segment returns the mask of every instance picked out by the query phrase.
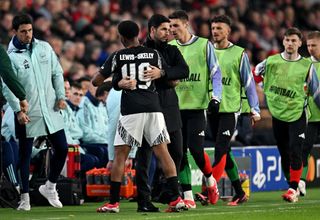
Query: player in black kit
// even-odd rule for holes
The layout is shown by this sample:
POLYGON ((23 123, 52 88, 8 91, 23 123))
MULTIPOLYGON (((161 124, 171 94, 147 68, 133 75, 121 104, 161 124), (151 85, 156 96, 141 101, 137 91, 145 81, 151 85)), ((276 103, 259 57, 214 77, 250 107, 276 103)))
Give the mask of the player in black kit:
MULTIPOLYGON (((108 72, 113 73, 113 85, 116 90, 123 90, 121 98, 121 113, 117 128, 114 145, 115 145, 115 156, 111 171, 111 178, 110 201, 96 210, 99 212, 119 212, 119 196, 121 181, 124 170, 124 165, 130 151, 131 147, 140 147, 142 142, 143 136, 152 148, 155 155, 160 162, 167 181, 170 188, 170 197, 169 206, 166 212, 172 212, 179 211, 186 208, 184 203, 179 195, 178 184, 178 180, 175 165, 168 151, 167 146, 170 140, 166 127, 163 114, 161 110, 158 92, 157 94, 153 77, 147 78, 144 77, 145 70, 156 68, 160 70, 162 66, 161 59, 157 51, 141 46, 138 40, 139 28, 136 23, 129 21, 123 21, 118 26, 121 42, 127 48, 114 53, 111 58, 112 62, 110 71, 103 71, 103 73, 108 72)), ((94 85, 108 76, 101 73, 93 81, 94 85)))

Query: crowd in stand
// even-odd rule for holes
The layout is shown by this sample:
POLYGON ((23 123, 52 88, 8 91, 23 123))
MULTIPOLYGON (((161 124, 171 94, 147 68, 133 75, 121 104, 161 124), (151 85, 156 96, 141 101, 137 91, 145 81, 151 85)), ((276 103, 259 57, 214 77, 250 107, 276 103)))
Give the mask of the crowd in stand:
POLYGON ((1 23, 0 28, 0 44, 7 46, 13 34, 11 24, 14 15, 23 12, 29 13, 34 18, 34 34, 37 38, 49 41, 60 59, 64 72, 65 77, 69 80, 76 80, 85 76, 92 77, 98 68, 112 52, 121 48, 116 27, 120 20, 131 19, 137 22, 141 26, 140 40, 144 41, 147 31, 147 20, 153 13, 159 13, 168 16, 175 8, 181 8, 188 11, 194 34, 204 37, 210 37, 210 29, 209 22, 213 15, 227 13, 233 20, 233 32, 231 36, 232 42, 245 48, 253 65, 257 64, 271 54, 281 51, 281 43, 284 31, 288 27, 295 26, 304 31, 320 29, 320 4, 315 1, 306 1, 278 0, 270 1, 232 0, 228 1, 212 0, 193 1, 189 0, 161 1, 130 1, 124 0, 120 1, 106 0, 82 0, 78 1, 70 0, 3 0, 0 4, 1 23))
MULTIPOLYGON (((181 8, 187 11, 190 21, 190 32, 202 37, 211 39, 211 20, 214 15, 226 14, 232 18, 231 33, 229 38, 231 42, 245 48, 252 68, 273 54, 283 51, 283 39, 286 30, 291 27, 298 27, 305 35, 311 30, 320 30, 320 4, 315 1, 307 1, 277 0, 271 1, 231 0, 227 1, 217 0, 209 0, 195 1, 187 0, 163 1, 93 0, 3 0, 0 4, 0 42, 4 47, 8 47, 9 43, 15 46, 17 51, 31 48, 16 47, 15 42, 12 21, 17 14, 26 13, 33 17, 33 36, 37 39, 48 41, 58 58, 63 70, 65 94, 67 104, 60 103, 59 109, 63 109, 62 114, 65 124, 66 143, 71 144, 81 144, 82 159, 86 163, 81 163, 83 171, 96 167, 104 167, 110 158, 110 152, 107 152, 107 146, 110 141, 107 135, 110 128, 109 119, 106 109, 107 96, 112 87, 111 82, 106 82, 97 88, 92 85, 90 81, 111 54, 122 48, 117 30, 119 22, 123 20, 133 20, 140 26, 139 39, 142 44, 148 36, 148 20, 153 14, 157 13, 167 16, 177 8, 181 8)), ((3 120, 9 124, 2 132, 8 134, 5 140, 14 142, 15 131, 9 128, 13 121, 10 108, 4 115, 3 120)), ((261 108, 265 107, 264 97, 261 90, 257 88, 261 108)), ((306 47, 302 47, 299 51, 301 55, 308 56, 306 47)), ((30 211, 30 205, 21 209, 30 211)), ((249 141, 244 144, 257 144, 249 141)), ((62 207, 60 203, 52 206, 62 207)), ((22 111, 14 111, 23 114, 27 113, 22 111)), ((25 125, 30 120, 26 117, 25 125)), ((50 180, 46 187, 51 186, 50 180)), ((14 184, 18 185, 16 179, 14 184)), ((21 192, 26 194, 27 190, 21 192)))
MULTIPOLYGON (((80 81, 86 90, 88 82, 111 53, 122 47, 117 33, 117 24, 123 19, 131 19, 137 22, 141 29, 139 38, 143 43, 147 34, 147 21, 155 12, 167 16, 176 8, 181 8, 187 11, 190 19, 192 32, 199 36, 210 38, 210 19, 217 14, 226 14, 231 17, 233 21, 230 41, 245 48, 253 67, 270 55, 282 50, 282 36, 287 27, 295 26, 302 30, 304 34, 310 30, 316 30, 320 28, 320 3, 311 0, 307 1, 278 0, 270 1, 233 0, 228 1, 212 0, 192 1, 188 0, 162 1, 152 1, 144 0, 140 1, 84 0, 77 1, 71 0, 3 0, 0 4, 0 42, 6 49, 13 35, 12 26, 12 19, 17 13, 26 12, 34 18, 34 36, 39 39, 45 40, 49 42, 58 56, 64 72, 64 76, 69 82, 80 81)), ((259 128, 270 128, 270 116, 262 113, 263 122, 255 129, 255 138, 250 144, 275 144, 272 134, 265 138, 267 133, 260 135, 259 128)), ((262 111, 265 106, 264 97, 257 87, 262 111)), ((300 54, 307 56, 306 45, 300 48, 300 54)))

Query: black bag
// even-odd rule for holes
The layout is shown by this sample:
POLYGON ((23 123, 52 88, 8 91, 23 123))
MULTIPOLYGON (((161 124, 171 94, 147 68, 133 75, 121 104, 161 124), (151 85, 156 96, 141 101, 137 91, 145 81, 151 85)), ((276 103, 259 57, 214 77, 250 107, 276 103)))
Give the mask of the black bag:
POLYGON ((18 203, 20 198, 18 192, 13 184, 9 181, 8 181, 6 177, 2 174, 1 176, 0 183, 0 207, 6 208, 10 207, 15 209, 18 207, 18 203))
MULTIPOLYGON (((57 183, 57 189, 61 203, 64 205, 81 205, 83 202, 82 189, 80 180, 76 179, 66 178, 60 178, 57 183)), ((50 205, 49 204, 46 198, 41 195, 38 189, 39 189, 40 185, 44 184, 46 180, 44 179, 38 179, 34 181, 32 188, 30 186, 30 203, 34 205, 43 206, 45 206, 50 205)))

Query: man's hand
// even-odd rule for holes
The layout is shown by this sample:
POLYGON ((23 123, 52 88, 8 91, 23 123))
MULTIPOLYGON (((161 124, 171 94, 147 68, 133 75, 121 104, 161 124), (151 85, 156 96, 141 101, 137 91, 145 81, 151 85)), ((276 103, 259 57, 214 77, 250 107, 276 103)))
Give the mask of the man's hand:
POLYGON ((128 158, 125 163, 125 169, 129 170, 132 169, 133 164, 133 160, 130 158, 128 158))
POLYGON ((219 112, 219 107, 220 103, 217 99, 213 98, 212 98, 209 103, 208 106, 208 114, 218 114, 219 112))
POLYGON ((20 110, 25 113, 29 112, 28 111, 28 103, 26 99, 25 99, 21 101, 20 102, 20 110))
POLYGON ((57 110, 64 109, 65 109, 67 104, 66 103, 64 99, 59 99, 56 103, 56 108, 57 110))
POLYGON ((17 119, 19 123, 19 124, 24 125, 25 125, 30 122, 30 119, 27 115, 27 114, 22 111, 21 111, 17 113, 17 119))
POLYGON ((253 127, 254 125, 254 124, 260 120, 261 120, 261 118, 260 114, 253 109, 251 109, 251 114, 250 112, 251 118, 251 123, 253 127))
POLYGON ((109 160, 106 166, 106 169, 110 171, 111 171, 113 162, 112 160, 109 160))
POLYGON ((127 90, 134 90, 136 89, 137 81, 134 79, 130 79, 130 77, 128 76, 125 78, 121 79, 118 83, 119 88, 127 90))
POLYGON ((161 71, 158 67, 150 65, 149 68, 148 67, 145 71, 144 69, 144 78, 147 79, 153 80, 157 79, 161 77, 161 71))
POLYGON ((92 84, 96 87, 102 85, 105 79, 105 77, 99 72, 97 72, 94 76, 91 82, 92 82, 92 84))
POLYGON ((179 84, 180 80, 171 80, 167 81, 168 86, 171 86, 169 87, 174 88, 179 84))

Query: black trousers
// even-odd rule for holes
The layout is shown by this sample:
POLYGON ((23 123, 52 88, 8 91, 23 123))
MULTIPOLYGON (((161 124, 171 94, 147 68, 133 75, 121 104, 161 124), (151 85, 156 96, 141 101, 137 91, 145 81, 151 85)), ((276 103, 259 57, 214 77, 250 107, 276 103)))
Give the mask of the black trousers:
POLYGON ((281 157, 282 168, 285 174, 288 174, 290 171, 290 166, 294 170, 300 170, 302 163, 302 144, 305 138, 306 120, 306 115, 304 111, 302 115, 298 120, 292 122, 288 122, 282 121, 272 117, 273 128, 273 132, 276 140, 278 149, 281 157))
POLYGON ((206 125, 205 110, 181 110, 181 117, 183 126, 182 130, 183 142, 183 156, 180 168, 180 170, 183 170, 185 166, 189 166, 187 155, 187 151, 189 150, 197 165, 202 170, 205 164, 204 151, 204 138, 206 125))
MULTIPOLYGON (((138 205, 146 201, 150 201, 151 192, 151 188, 148 184, 148 174, 151 160, 152 156, 152 149, 144 139, 141 147, 138 150, 136 154, 136 163, 135 167, 136 171, 136 185, 137 183, 138 205)), ((178 131, 169 132, 171 142, 168 146, 168 150, 176 166, 177 174, 179 173, 182 156, 182 134, 181 129, 177 130, 178 131)))
MULTIPOLYGON (((213 166, 217 165, 220 161, 223 155, 225 155, 230 151, 231 151, 230 141, 233 134, 235 130, 237 117, 236 119, 236 113, 221 113, 214 115, 209 115, 208 113, 208 121, 210 124, 210 126, 212 133, 213 138, 215 142, 215 158, 213 166)), ((226 167, 226 169, 230 168, 231 167, 226 167)))
POLYGON ((320 135, 320 122, 309 122, 307 126, 306 133, 306 137, 303 143, 303 147, 302 160, 304 166, 308 164, 308 159, 309 155, 311 152, 312 148, 316 141, 318 136, 320 135))

